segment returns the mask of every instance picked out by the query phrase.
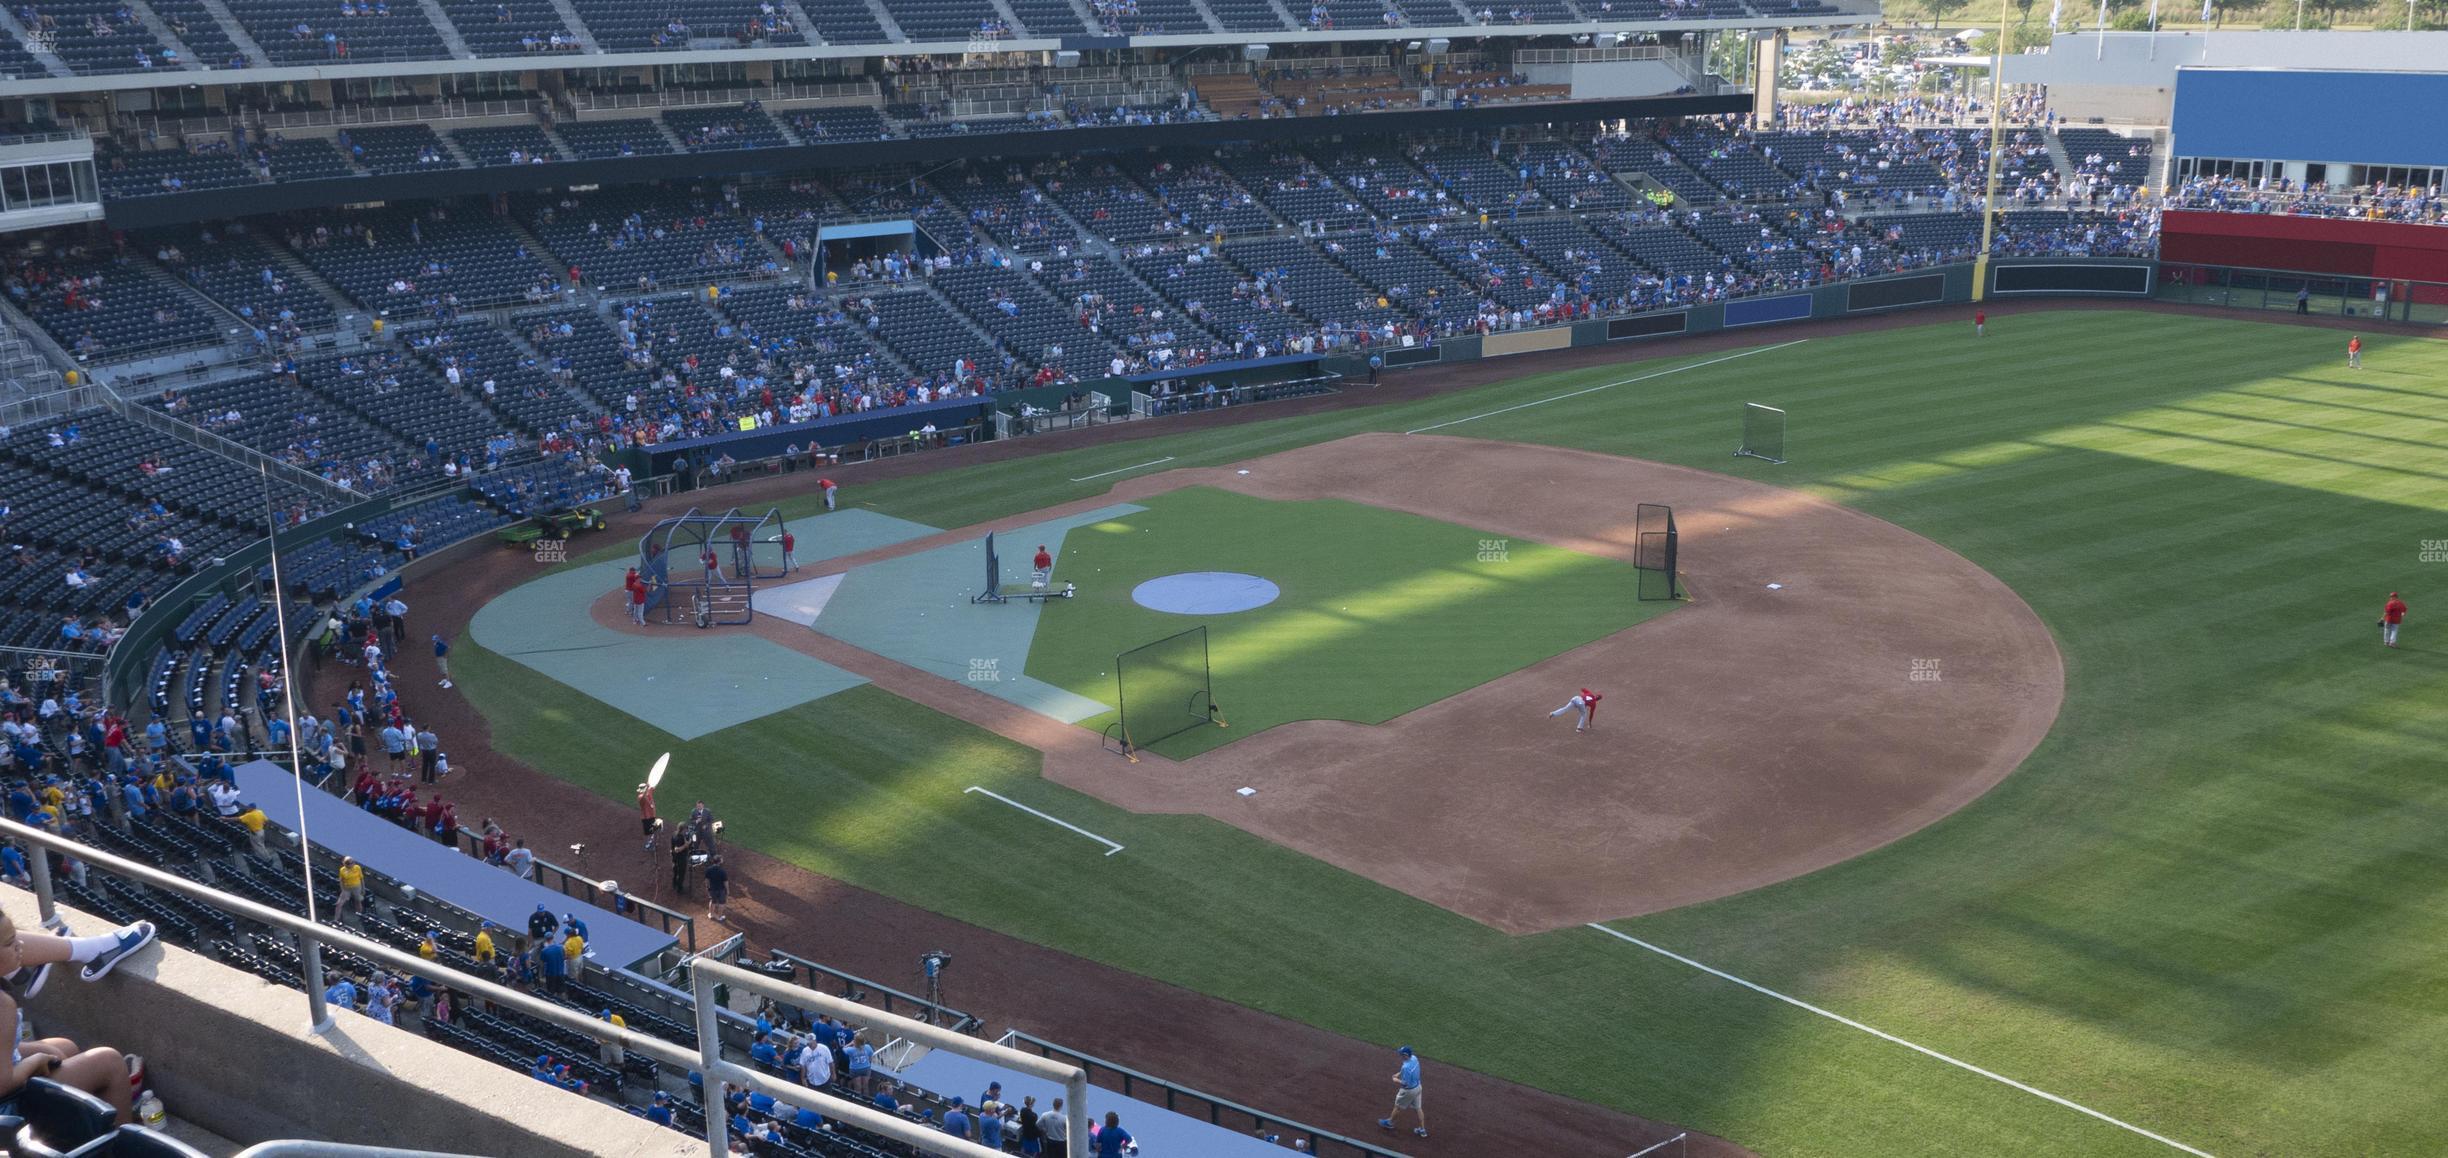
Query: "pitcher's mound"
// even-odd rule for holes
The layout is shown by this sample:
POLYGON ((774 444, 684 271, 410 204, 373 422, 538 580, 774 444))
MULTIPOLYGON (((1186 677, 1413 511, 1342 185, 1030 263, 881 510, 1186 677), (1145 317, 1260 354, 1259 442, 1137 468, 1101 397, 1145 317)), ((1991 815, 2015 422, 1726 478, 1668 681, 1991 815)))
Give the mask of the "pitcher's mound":
POLYGON ((1159 577, 1142 582, 1132 590, 1133 601, 1155 611, 1187 615, 1216 615, 1251 610, 1274 602, 1280 595, 1278 584, 1258 576, 1231 572, 1188 572, 1159 577))

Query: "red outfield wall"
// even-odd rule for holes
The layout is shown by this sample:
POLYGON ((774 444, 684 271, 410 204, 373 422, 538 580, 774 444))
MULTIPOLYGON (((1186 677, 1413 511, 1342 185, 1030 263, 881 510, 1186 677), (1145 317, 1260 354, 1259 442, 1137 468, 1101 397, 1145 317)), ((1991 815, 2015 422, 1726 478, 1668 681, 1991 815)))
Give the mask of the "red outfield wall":
POLYGON ((2164 262, 2309 272, 2393 280, 2448 283, 2448 227, 2333 218, 2173 210, 2163 213, 2159 257, 2164 262))

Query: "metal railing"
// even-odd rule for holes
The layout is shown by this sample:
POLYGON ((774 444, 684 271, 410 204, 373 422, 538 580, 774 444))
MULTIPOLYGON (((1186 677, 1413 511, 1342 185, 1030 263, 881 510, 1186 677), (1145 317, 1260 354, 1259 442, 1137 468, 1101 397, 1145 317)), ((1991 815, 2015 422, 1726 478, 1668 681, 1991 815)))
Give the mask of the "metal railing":
POLYGON ((1016 1042, 1039 1057, 1062 1057, 1086 1072, 1090 1084, 1117 1089, 1122 1095, 1162 1106, 1170 1112, 1195 1117, 1199 1104, 1205 1107, 1204 1117, 1212 1124, 1245 1133, 1253 1129, 1278 1134, 1286 1140, 1303 1140, 1312 1154, 1355 1154, 1378 1158, 1406 1158, 1399 1152, 1313 1127, 1142 1073, 1056 1044, 1016 1029, 1007 1031, 997 1042, 1004 1044, 1016 1042), (1110 1075, 1118 1085, 1097 1082, 1098 1074, 1110 1075), (1162 1097, 1148 1097, 1146 1090, 1157 1091, 1162 1097), (1197 1103, 1185 1110, 1184 1102, 1197 1103), (1328 1144, 1340 1148, 1329 1152, 1328 1144))
MULTIPOLYGON (((781 1003, 863 1021, 895 1038, 968 1057, 1063 1086, 1067 1103, 1067 1148, 1070 1158, 1089 1158, 1091 1139, 1086 1105, 1087 1073, 1082 1067, 1061 1063, 816 992, 759 972, 702 958, 691 968, 700 1043, 719 1040, 719 1008, 714 999, 715 986, 757 994, 781 1003)), ((762 1091, 778 1098, 803 1098, 806 1089, 719 1057, 707 1049, 704 1102, 710 1153, 716 1158, 729 1154, 719 1141, 727 1129, 727 1111, 717 1093, 717 1080, 762 1091)), ((1004 1152, 935 1130, 923 1130, 881 1111, 847 1102, 833 1102, 850 1113, 828 1108, 819 1111, 858 1127, 915 1144, 931 1152, 967 1158, 1001 1158, 1004 1152), (885 1131, 871 1121, 895 1127, 885 1131)))
POLYGON ((918 1019, 930 1024, 941 1025, 961 1034, 973 1034, 984 1024, 981 1018, 838 969, 805 959, 781 950, 770 950, 770 957, 806 970, 812 977, 821 976, 841 983, 843 1000, 864 1005, 871 998, 878 1000, 883 1012, 899 1014, 896 1005, 917 1011, 918 1019))
MULTIPOLYGON (((609 909, 603 900, 604 883, 536 856, 532 862, 536 870, 534 882, 574 898, 609 909)), ((697 952, 697 933, 693 917, 623 892, 622 896, 632 908, 639 911, 638 923, 658 926, 663 933, 679 938, 689 953, 697 952), (644 914, 653 914, 654 920, 644 920, 644 914)), ((460 851, 483 860, 481 836, 460 828, 454 836, 460 851)))
POLYGON ((103 390, 105 407, 127 421, 243 464, 284 482, 329 500, 350 503, 361 502, 372 496, 339 486, 314 473, 125 397, 114 387, 105 373, 87 370, 90 379, 103 390))
MULTIPOLYGON (((1070 1158, 1089 1158, 1084 1070, 960 1035, 911 1019, 859 1006, 758 973, 702 958, 691 965, 699 1044, 693 1049, 524 993, 338 928, 264 905, 14 820, 0 819, 0 836, 80 861, 89 869, 122 877, 295 937, 312 1033, 326 1033, 335 1025, 325 997, 323 954, 325 946, 410 975, 423 976, 447 988, 667 1065, 702 1074, 708 1154, 727 1158, 729 1135, 720 1082, 745 1087, 815 1109, 826 1118, 936 1154, 965 1158, 1001 1158, 1001 1153, 869 1106, 752 1070, 720 1056, 720 1009, 714 999, 715 985, 760 994, 784 1003, 851 1017, 890 1036, 956 1052, 1065 1086, 1071 1101, 1070 1158)), ((58 920, 49 857, 37 854, 26 858, 40 918, 46 926, 58 920)), ((274 1149, 273 1154, 309 1153, 274 1149)))

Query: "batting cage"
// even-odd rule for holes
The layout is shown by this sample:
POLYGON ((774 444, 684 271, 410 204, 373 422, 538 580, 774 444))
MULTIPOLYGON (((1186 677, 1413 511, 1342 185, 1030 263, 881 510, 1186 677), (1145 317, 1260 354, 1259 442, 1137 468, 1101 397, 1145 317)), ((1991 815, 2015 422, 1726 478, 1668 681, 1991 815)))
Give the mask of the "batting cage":
POLYGON ((1137 763, 1139 750, 1199 727, 1227 726, 1212 695, 1207 629, 1202 625, 1119 654, 1116 660, 1117 703, 1120 719, 1106 729, 1106 742, 1137 763))
POLYGON ((683 515, 661 519, 639 541, 638 571, 649 587, 648 615, 667 623, 694 623, 699 626, 746 624, 753 618, 753 596, 758 581, 779 578, 786 572, 782 540, 788 529, 777 509, 754 515, 734 508, 716 516, 693 507, 683 515))
POLYGON ((1681 594, 1678 565, 1679 534, 1671 506, 1644 503, 1637 505, 1635 555, 1638 583, 1638 600, 1676 600, 1681 594))
POLYGON ((1741 441, 1734 455, 1756 457, 1774 463, 1785 463, 1785 428, 1786 412, 1778 408, 1755 403, 1747 403, 1743 413, 1741 441))

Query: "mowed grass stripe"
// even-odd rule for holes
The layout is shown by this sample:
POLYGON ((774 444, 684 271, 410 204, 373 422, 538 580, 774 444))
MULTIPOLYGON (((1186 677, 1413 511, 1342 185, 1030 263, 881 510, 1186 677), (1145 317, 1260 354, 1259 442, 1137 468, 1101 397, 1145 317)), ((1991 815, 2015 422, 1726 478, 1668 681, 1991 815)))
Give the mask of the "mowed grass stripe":
MULTIPOLYGON (((1833 338, 1471 423, 1447 432, 1637 454, 1825 493, 1959 549, 2014 587, 2055 631, 2071 672, 2065 716, 2025 767, 1967 809, 1891 846, 1801 880, 1622 925, 1633 934, 2219 1154, 2448 1152, 2427 1082, 2448 1057, 2448 934, 2433 917, 2448 894, 2436 838, 2448 816, 2436 755, 2447 738, 2448 652, 2423 635, 2418 540, 2448 537, 2448 463, 2408 438, 2448 415, 2448 352, 2432 342, 2374 341, 2362 376, 2348 374, 2333 333, 2228 320, 2079 311, 2007 317, 1977 344, 1956 325, 1833 338), (1730 459, 1741 401, 1791 405, 1795 461, 1783 467, 1730 459), (2370 626, 2378 594, 2395 585, 2417 596, 2410 648, 2382 655, 2370 626)), ((1579 930, 1510 939, 1202 819, 1129 815, 1039 781, 1031 755, 941 717, 893 715, 887 743, 848 742, 869 706, 852 699, 701 738, 683 752, 688 767, 742 769, 716 806, 771 815, 775 848, 811 867, 991 927, 1306 1022, 1712 1133, 1779 1155, 2166 1153, 2116 1130, 1579 930), (950 815, 966 782, 991 786, 1130 845, 1127 872, 1101 872, 1014 819, 950 815), (1085 878, 1098 890, 1090 907, 1060 901, 1085 878)), ((1698 360, 1669 358, 1536 376, 1440 399, 1149 440, 847 490, 852 501, 946 527, 1101 492, 1066 479, 1171 454, 1183 465, 1219 464, 1363 430, 1401 430, 1698 360)), ((617 766, 624 743, 554 745, 592 703, 550 686, 500 698, 480 675, 480 703, 530 715, 527 758, 585 781, 591 755, 617 766)), ((619 800, 636 774, 622 769, 596 787, 619 800)))

